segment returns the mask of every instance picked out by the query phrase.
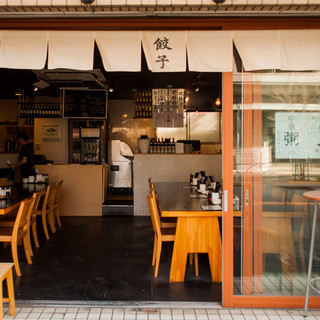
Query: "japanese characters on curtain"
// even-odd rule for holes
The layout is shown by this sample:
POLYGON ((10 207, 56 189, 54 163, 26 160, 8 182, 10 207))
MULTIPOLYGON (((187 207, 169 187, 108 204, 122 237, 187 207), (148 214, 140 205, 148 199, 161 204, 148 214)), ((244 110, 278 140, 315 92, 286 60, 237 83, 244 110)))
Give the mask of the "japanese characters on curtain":
POLYGON ((320 159, 320 117, 319 113, 310 113, 296 112, 292 113, 278 112, 275 116, 275 159, 320 159))
POLYGON ((180 31, 156 32, 152 32, 144 32, 142 35, 142 41, 143 47, 147 62, 149 70, 153 72, 186 72, 186 33, 180 31))
POLYGON ((183 114, 185 94, 185 89, 152 89, 153 119, 153 127, 183 127, 183 114))

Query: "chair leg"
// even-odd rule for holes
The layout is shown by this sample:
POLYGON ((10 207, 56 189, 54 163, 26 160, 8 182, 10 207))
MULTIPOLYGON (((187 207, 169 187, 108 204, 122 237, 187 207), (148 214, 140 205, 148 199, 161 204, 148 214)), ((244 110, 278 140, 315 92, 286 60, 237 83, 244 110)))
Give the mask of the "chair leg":
POLYGON ((17 277, 18 276, 21 276, 21 273, 18 259, 17 246, 17 241, 16 239, 12 241, 11 248, 13 260, 16 272, 17 277))
POLYGON ((198 253, 194 253, 195 268, 195 275, 198 276, 199 276, 199 272, 198 259, 198 253))
POLYGON ((36 220, 32 225, 32 230, 34 242, 36 247, 39 248, 39 244, 37 235, 36 222, 36 220))
MULTIPOLYGON (((12 269, 11 267, 8 273, 7 280, 7 289, 8 293, 9 303, 10 308, 11 316, 15 316, 15 300, 14 293, 13 278, 12 269)), ((2 288, 1 289, 2 291, 2 288)))
POLYGON ((161 239, 158 239, 157 244, 157 249, 155 269, 154 277, 157 277, 158 275, 159 266, 161 253, 162 245, 162 243, 161 239))
POLYGON ((48 218, 50 226, 52 233, 55 233, 56 231, 55 226, 53 213, 53 209, 51 209, 48 215, 48 218))
POLYGON ((29 244, 29 240, 27 234, 23 237, 23 243, 26 257, 28 264, 32 264, 31 256, 30 251, 29 244))
POLYGON ((59 206, 57 206, 55 210, 56 210, 55 214, 58 226, 61 227, 62 226, 61 223, 60 217, 59 206))
POLYGON ((189 264, 192 265, 193 263, 193 254, 191 253, 189 253, 189 264))
POLYGON ((46 239, 49 240, 49 238, 50 240, 48 231, 47 227, 46 214, 42 214, 42 222, 43 226, 46 239))
POLYGON ((33 255, 33 251, 31 243, 31 242, 30 227, 27 234, 28 244, 30 254, 31 258, 33 255))
POLYGON ((152 261, 152 266, 156 265, 155 264, 156 259, 157 247, 157 237, 155 233, 154 240, 153 254, 152 261))

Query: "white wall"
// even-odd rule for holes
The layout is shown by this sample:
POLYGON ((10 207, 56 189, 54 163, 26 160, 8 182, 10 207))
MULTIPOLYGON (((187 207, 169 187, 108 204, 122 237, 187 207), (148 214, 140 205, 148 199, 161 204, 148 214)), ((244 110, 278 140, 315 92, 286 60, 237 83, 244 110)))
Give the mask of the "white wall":
POLYGON ((68 126, 68 119, 60 118, 36 118, 34 125, 34 144, 35 154, 44 154, 47 158, 47 160, 53 160, 55 164, 67 164, 68 162, 68 126), (52 141, 43 139, 42 135, 43 125, 60 125, 60 139, 52 141))
POLYGON ((135 154, 134 161, 134 215, 141 216, 148 216, 149 212, 147 200, 147 196, 149 192, 148 178, 152 178, 153 182, 189 182, 190 174, 204 170, 207 175, 212 175, 215 181, 222 182, 222 155, 220 154, 213 155, 193 154, 135 154))

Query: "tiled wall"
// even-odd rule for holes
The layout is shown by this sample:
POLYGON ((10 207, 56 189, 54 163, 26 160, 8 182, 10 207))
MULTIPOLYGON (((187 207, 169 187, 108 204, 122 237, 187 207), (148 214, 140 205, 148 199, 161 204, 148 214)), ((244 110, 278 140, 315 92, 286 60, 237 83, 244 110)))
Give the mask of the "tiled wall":
POLYGON ((135 154, 134 159, 134 215, 145 216, 149 215, 149 211, 147 201, 147 196, 149 192, 148 178, 152 178, 153 182, 188 182, 190 174, 203 170, 207 173, 205 174, 214 176, 215 181, 222 181, 222 154, 213 155, 191 154, 135 154))

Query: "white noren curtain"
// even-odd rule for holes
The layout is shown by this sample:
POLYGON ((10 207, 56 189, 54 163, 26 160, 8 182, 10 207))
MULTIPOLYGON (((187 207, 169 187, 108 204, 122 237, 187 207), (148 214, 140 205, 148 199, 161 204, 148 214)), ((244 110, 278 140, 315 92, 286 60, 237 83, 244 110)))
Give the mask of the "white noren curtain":
POLYGON ((106 32, 102 31, 95 33, 95 38, 100 54, 102 58, 103 64, 106 71, 124 71, 137 72, 141 71, 141 32, 137 31, 120 32, 116 31, 112 32, 106 32))
POLYGON ((16 69, 44 69, 47 55, 47 32, 43 31, 0 31, 0 67, 16 69))
POLYGON ((231 72, 233 65, 233 57, 232 48, 233 44, 232 39, 232 32, 228 31, 191 31, 187 33, 187 45, 188 63, 189 71, 204 72, 231 72))
POLYGON ((80 31, 71 32, 61 31, 53 31, 49 33, 49 46, 48 65, 48 69, 64 68, 68 69, 83 70, 93 70, 94 44, 94 39, 93 32, 80 31))

